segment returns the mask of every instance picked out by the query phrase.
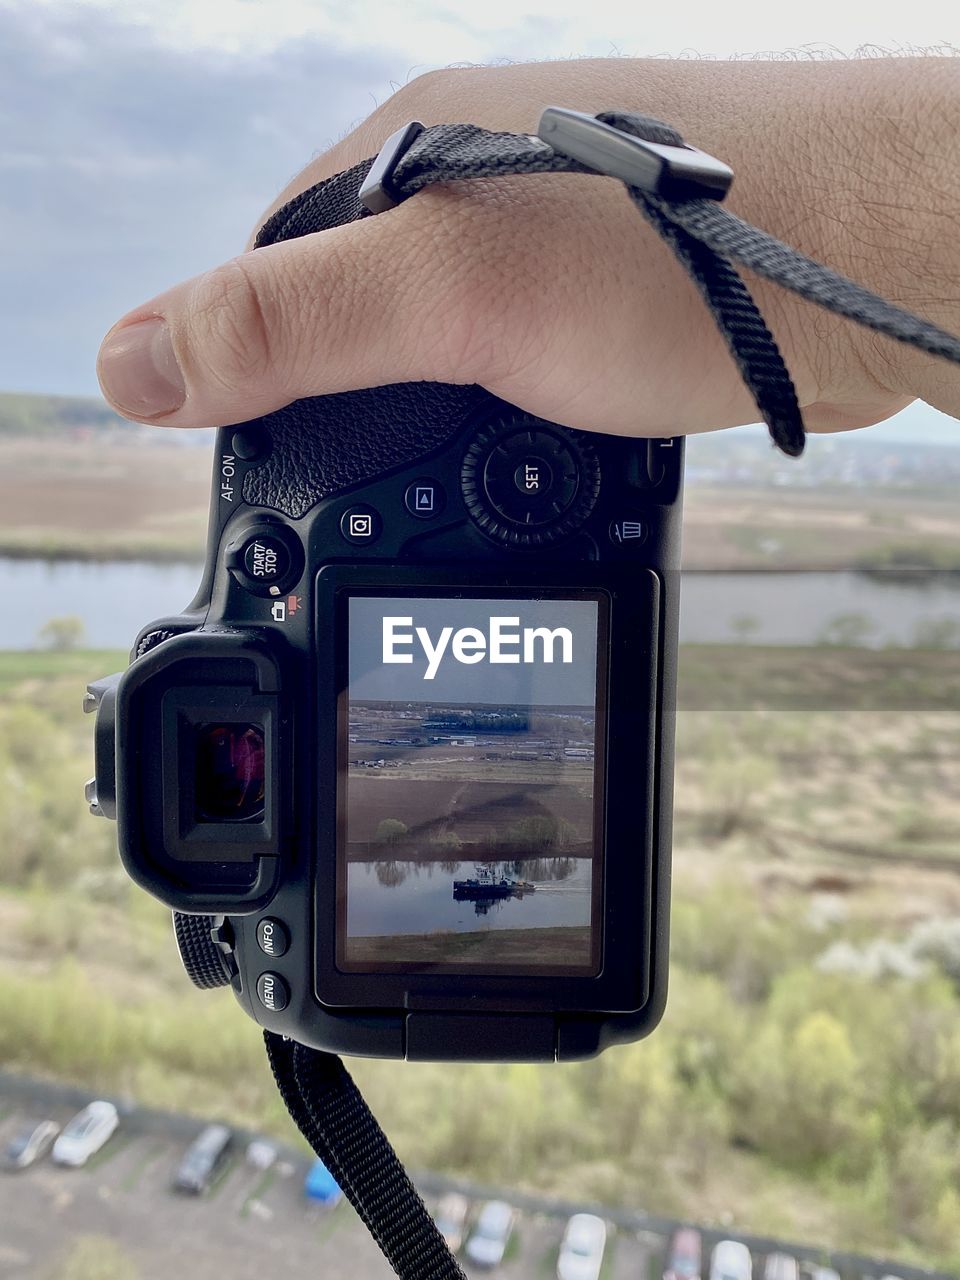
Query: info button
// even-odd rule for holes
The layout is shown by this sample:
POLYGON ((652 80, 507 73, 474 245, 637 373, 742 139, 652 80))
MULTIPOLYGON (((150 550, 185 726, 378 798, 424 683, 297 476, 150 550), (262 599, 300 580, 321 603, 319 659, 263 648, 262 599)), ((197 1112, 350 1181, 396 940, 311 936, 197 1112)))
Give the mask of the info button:
POLYGON ((258 922, 256 933, 257 941, 261 951, 266 955, 272 957, 281 957, 289 950, 290 938, 287 928, 280 920, 270 917, 265 917, 258 922))

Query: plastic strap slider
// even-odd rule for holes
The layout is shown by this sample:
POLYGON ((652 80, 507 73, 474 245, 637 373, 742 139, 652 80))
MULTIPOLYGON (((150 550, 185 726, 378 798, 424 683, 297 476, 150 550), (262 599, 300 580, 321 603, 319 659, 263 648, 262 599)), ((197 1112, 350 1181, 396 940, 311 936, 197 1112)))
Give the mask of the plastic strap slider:
POLYGON ((721 161, 693 147, 668 145, 645 140, 613 127, 588 114, 560 107, 547 107, 541 115, 537 136, 557 153, 575 160, 605 175, 616 178, 635 188, 668 201, 697 198, 723 200, 733 180, 733 170, 721 161))
POLYGON ((424 130, 425 126, 414 119, 390 135, 377 155, 358 192, 358 200, 370 213, 377 214, 395 207, 403 199, 391 184, 396 166, 409 148, 424 130))

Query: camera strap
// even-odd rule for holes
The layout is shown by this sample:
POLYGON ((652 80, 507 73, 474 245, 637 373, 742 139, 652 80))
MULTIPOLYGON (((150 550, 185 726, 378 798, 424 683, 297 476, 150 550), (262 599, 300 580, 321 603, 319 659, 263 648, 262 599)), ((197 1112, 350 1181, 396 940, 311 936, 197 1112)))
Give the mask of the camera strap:
MULTIPOLYGON (((256 239, 256 248, 382 213, 431 184, 516 174, 593 173, 624 181, 629 197, 674 252, 697 285, 778 448, 792 457, 803 453, 805 430, 794 386, 774 338, 733 263, 737 263, 816 304, 926 352, 960 363, 960 340, 807 257, 720 207, 734 175, 725 164, 685 144, 678 131, 650 117, 613 111, 593 116, 554 107, 545 109, 536 135, 493 132, 466 124, 423 125, 413 121, 392 135, 378 154, 302 192, 269 217, 256 239)), ((281 1096, 297 1126, 336 1179, 397 1274, 405 1280, 465 1280, 463 1275, 391 1146, 339 1058, 266 1031, 267 1052, 281 1096)))
POLYGON ((330 1171, 397 1275, 404 1280, 467 1280, 440 1233, 392 1147, 343 1064, 337 1055, 315 1050, 268 1031, 264 1035, 269 1061, 282 1099, 303 1136, 330 1171))
POLYGON ((378 155, 307 189, 272 215, 257 237, 256 247, 381 213, 432 184, 516 174, 593 173, 623 180, 629 197, 674 252, 699 289, 777 447, 788 456, 800 456, 806 433, 795 389, 778 346, 734 264, 738 264, 820 306, 930 354, 960 363, 960 338, 887 301, 720 207, 734 175, 725 164, 686 144, 678 132, 657 119, 613 110, 595 116, 552 106, 542 113, 537 136, 491 131, 464 123, 425 127, 414 120, 390 136, 378 155))

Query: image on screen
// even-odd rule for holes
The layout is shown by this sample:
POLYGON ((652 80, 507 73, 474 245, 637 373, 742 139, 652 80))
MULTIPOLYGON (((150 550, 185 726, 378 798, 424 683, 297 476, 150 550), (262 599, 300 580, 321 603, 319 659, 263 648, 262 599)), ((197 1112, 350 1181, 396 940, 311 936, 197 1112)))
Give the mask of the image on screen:
POLYGON ((342 709, 339 964, 348 971, 403 970, 591 974, 597 969, 596 913, 600 881, 598 719, 598 597, 536 599, 353 596, 348 601, 349 674, 346 707, 342 709))

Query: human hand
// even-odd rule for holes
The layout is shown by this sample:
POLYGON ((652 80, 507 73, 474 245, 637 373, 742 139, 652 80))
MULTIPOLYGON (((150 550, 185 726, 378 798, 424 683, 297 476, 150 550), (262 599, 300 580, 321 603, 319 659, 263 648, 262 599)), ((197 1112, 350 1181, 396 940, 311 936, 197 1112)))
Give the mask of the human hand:
MULTIPOLYGON (((693 283, 614 180, 582 175, 540 175, 478 180, 427 189, 384 215, 245 253, 158 296, 124 316, 103 341, 98 368, 105 397, 126 417, 172 426, 227 425, 259 416, 301 397, 417 379, 478 384, 530 413, 568 426, 641 436, 686 433, 756 421, 757 411, 693 283)), ((942 281, 957 278, 957 245, 948 231, 960 206, 960 164, 942 163, 959 136, 956 59, 901 59, 844 63, 710 63, 598 59, 430 73, 401 89, 356 130, 303 170, 268 211, 322 179, 375 153, 387 136, 411 117, 428 124, 463 120, 493 129, 533 132, 542 107, 553 102, 591 112, 616 108, 657 116, 679 129, 689 142, 729 162, 737 175, 727 203, 733 211, 869 287, 949 328, 957 328, 960 303, 942 281), (945 131, 942 148, 931 134, 931 120, 945 131), (898 207, 890 192, 911 190, 898 207), (912 168, 904 181, 905 140, 912 168)), ((960 381, 956 369, 881 338, 765 282, 747 280, 791 370, 809 430, 844 429, 883 420, 919 396, 960 417, 960 381)))

